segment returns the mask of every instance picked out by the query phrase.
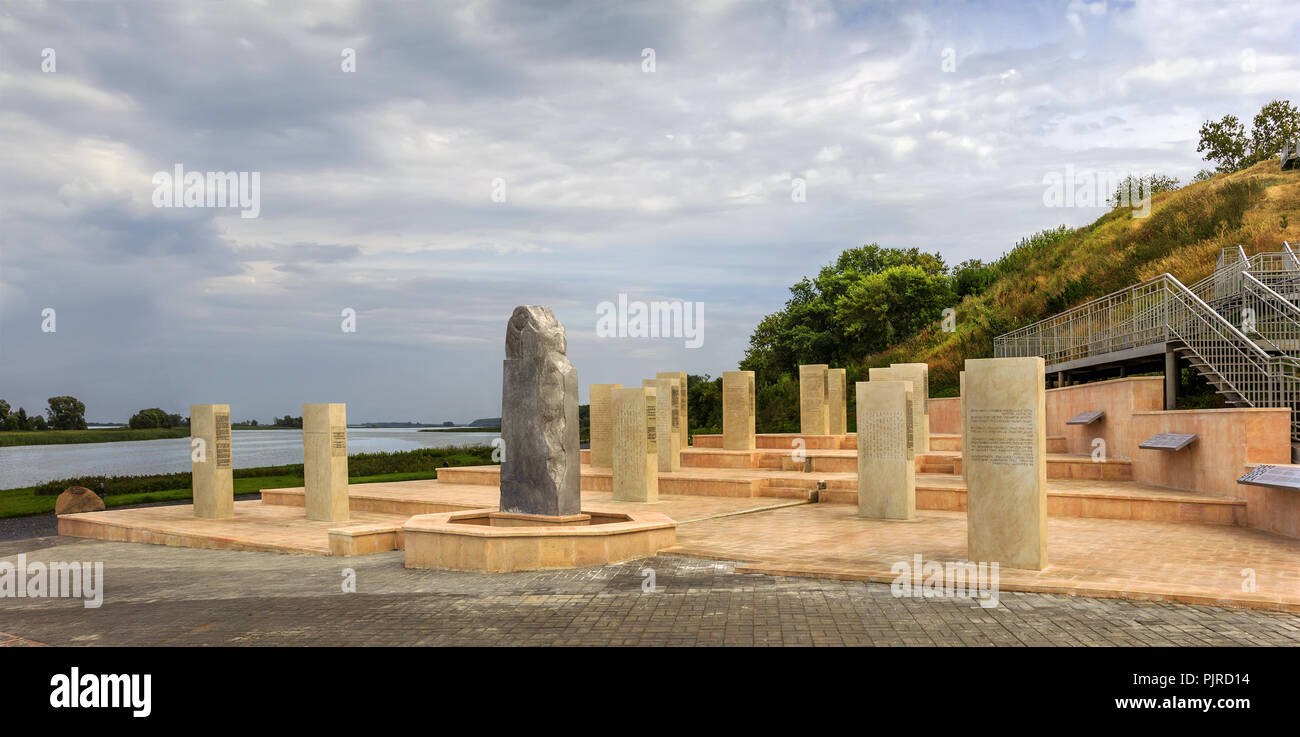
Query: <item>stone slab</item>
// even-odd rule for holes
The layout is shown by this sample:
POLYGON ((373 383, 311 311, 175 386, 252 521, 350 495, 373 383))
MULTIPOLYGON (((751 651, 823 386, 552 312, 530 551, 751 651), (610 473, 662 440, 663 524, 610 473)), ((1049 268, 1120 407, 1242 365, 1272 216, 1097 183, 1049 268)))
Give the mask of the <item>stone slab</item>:
POLYGON ((911 432, 913 389, 909 381, 856 382, 858 507, 860 516, 878 519, 910 520, 916 517, 915 463, 911 432))
POLYGON ((829 434, 829 414, 827 402, 828 378, 829 367, 825 364, 799 365, 800 417, 801 433, 822 435, 829 434))
POLYGON ((732 371, 723 373, 722 389, 723 413, 723 448, 729 450, 751 450, 755 449, 756 411, 756 389, 754 371, 732 371))
POLYGON ((828 370, 827 400, 828 412, 828 434, 835 435, 842 435, 847 433, 847 370, 842 368, 833 368, 828 370))
POLYGON ((1047 564, 1046 427, 1044 365, 1042 357, 974 359, 966 360, 966 408, 967 434, 962 443, 966 453, 968 545, 969 560, 980 562, 997 562, 1003 567, 1042 570, 1047 564))
POLYGON ((689 447, 688 392, 688 376, 686 372, 658 372, 656 378, 671 378, 677 380, 679 391, 678 411, 679 415, 678 420, 679 447, 684 448, 689 447))
POLYGON ((641 387, 615 389, 612 394, 614 414, 613 437, 612 491, 614 500, 647 503, 657 502, 658 497, 658 485, 657 398, 655 389, 641 387))
POLYGON ((609 468, 612 464, 612 437, 613 415, 611 394, 613 390, 623 388, 621 384, 592 384, 589 388, 589 413, 590 465, 598 467, 609 468))
POLYGON ((679 382, 676 377, 662 376, 660 378, 644 380, 643 387, 656 389, 657 447, 657 470, 662 473, 672 472, 680 470, 680 455, 681 445, 680 422, 681 413, 680 409, 681 393, 679 382))
POLYGON ((340 403, 303 404, 303 444, 307 518, 311 520, 341 522, 349 520, 348 490, 347 431, 345 404, 340 403))
POLYGON ((228 404, 199 404, 190 407, 191 435, 192 483, 195 517, 207 519, 222 519, 232 517, 234 513, 232 437, 230 423, 230 409, 228 404))
POLYGON ((868 374, 870 380, 899 380, 910 381, 914 388, 914 398, 913 445, 915 453, 929 452, 928 384, 928 365, 921 363, 911 363, 907 364, 891 364, 889 368, 882 367, 870 368, 868 374))

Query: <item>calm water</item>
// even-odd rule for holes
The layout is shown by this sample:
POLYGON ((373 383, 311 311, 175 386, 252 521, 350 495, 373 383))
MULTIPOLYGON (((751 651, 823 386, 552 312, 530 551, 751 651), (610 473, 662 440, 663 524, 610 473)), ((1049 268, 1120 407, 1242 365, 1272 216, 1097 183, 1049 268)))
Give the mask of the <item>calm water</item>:
MULTIPOLYGON (((134 475, 190 471, 190 439, 186 437, 160 440, 58 445, 0 447, 0 489, 28 486, 51 480, 87 475, 134 475)), ((421 432, 413 428, 348 428, 348 454, 384 451, 398 451, 422 448, 489 444, 499 433, 469 433, 421 432)), ((301 430, 237 430, 232 433, 234 464, 236 468, 303 463, 301 430)))

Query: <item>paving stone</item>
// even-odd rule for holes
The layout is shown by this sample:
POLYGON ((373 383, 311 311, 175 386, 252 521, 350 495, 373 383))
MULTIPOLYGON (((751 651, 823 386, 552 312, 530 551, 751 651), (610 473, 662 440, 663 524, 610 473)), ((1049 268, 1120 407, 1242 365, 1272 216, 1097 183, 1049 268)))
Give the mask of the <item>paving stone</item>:
POLYGON ((101 609, 85 609, 80 601, 64 599, 0 599, 0 645, 296 645, 841 646, 953 646, 1098 645, 1213 646, 1300 645, 1300 617, 1287 613, 1166 603, 1003 592, 997 609, 981 609, 968 599, 894 598, 887 584, 735 573, 735 563, 668 555, 600 568, 493 574, 404 569, 400 552, 344 559, 315 556, 180 548, 59 538, 0 543, 0 560, 11 560, 20 552, 40 561, 104 561, 106 594, 101 609), (341 573, 349 568, 356 572, 357 593, 343 593, 341 573), (658 591, 642 592, 642 569, 654 569, 658 591))

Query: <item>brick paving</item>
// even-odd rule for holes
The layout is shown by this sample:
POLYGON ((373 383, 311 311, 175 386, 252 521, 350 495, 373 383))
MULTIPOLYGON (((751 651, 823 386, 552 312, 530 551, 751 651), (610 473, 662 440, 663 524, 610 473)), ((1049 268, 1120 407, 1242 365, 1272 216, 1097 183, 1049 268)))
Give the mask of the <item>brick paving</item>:
POLYGON ((101 609, 87 609, 76 599, 0 599, 0 645, 557 645, 687 646, 692 645, 1009 645, 1096 646, 1300 645, 1300 617, 1288 613, 1003 591, 999 608, 981 609, 968 599, 903 599, 892 597, 888 585, 853 581, 738 574, 734 563, 668 555, 601 568, 504 574, 405 570, 400 552, 344 559, 305 555, 206 550, 62 538, 0 543, 0 560, 13 561, 18 552, 38 561, 104 561, 106 594, 101 609), (644 593, 642 569, 653 568, 658 591, 644 593), (354 570, 357 593, 342 592, 344 569, 354 570))

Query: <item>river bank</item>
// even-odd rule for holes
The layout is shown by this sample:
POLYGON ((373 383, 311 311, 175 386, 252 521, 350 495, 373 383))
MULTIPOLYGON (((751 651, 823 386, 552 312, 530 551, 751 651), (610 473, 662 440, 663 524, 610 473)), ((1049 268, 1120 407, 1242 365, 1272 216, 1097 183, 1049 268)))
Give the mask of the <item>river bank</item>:
MULTIPOLYGON (((0 518, 45 514, 52 514, 58 493, 68 486, 84 486, 98 493, 101 481, 105 486, 104 503, 109 507, 192 499, 192 490, 188 472, 176 474, 69 478, 32 486, 0 490, 0 518)), ((349 458, 349 485, 357 484, 432 479, 437 479, 437 468, 446 467, 491 464, 492 447, 473 446, 358 455, 349 458)), ((302 464, 236 469, 233 483, 235 495, 259 493, 262 489, 304 486, 302 464)))

